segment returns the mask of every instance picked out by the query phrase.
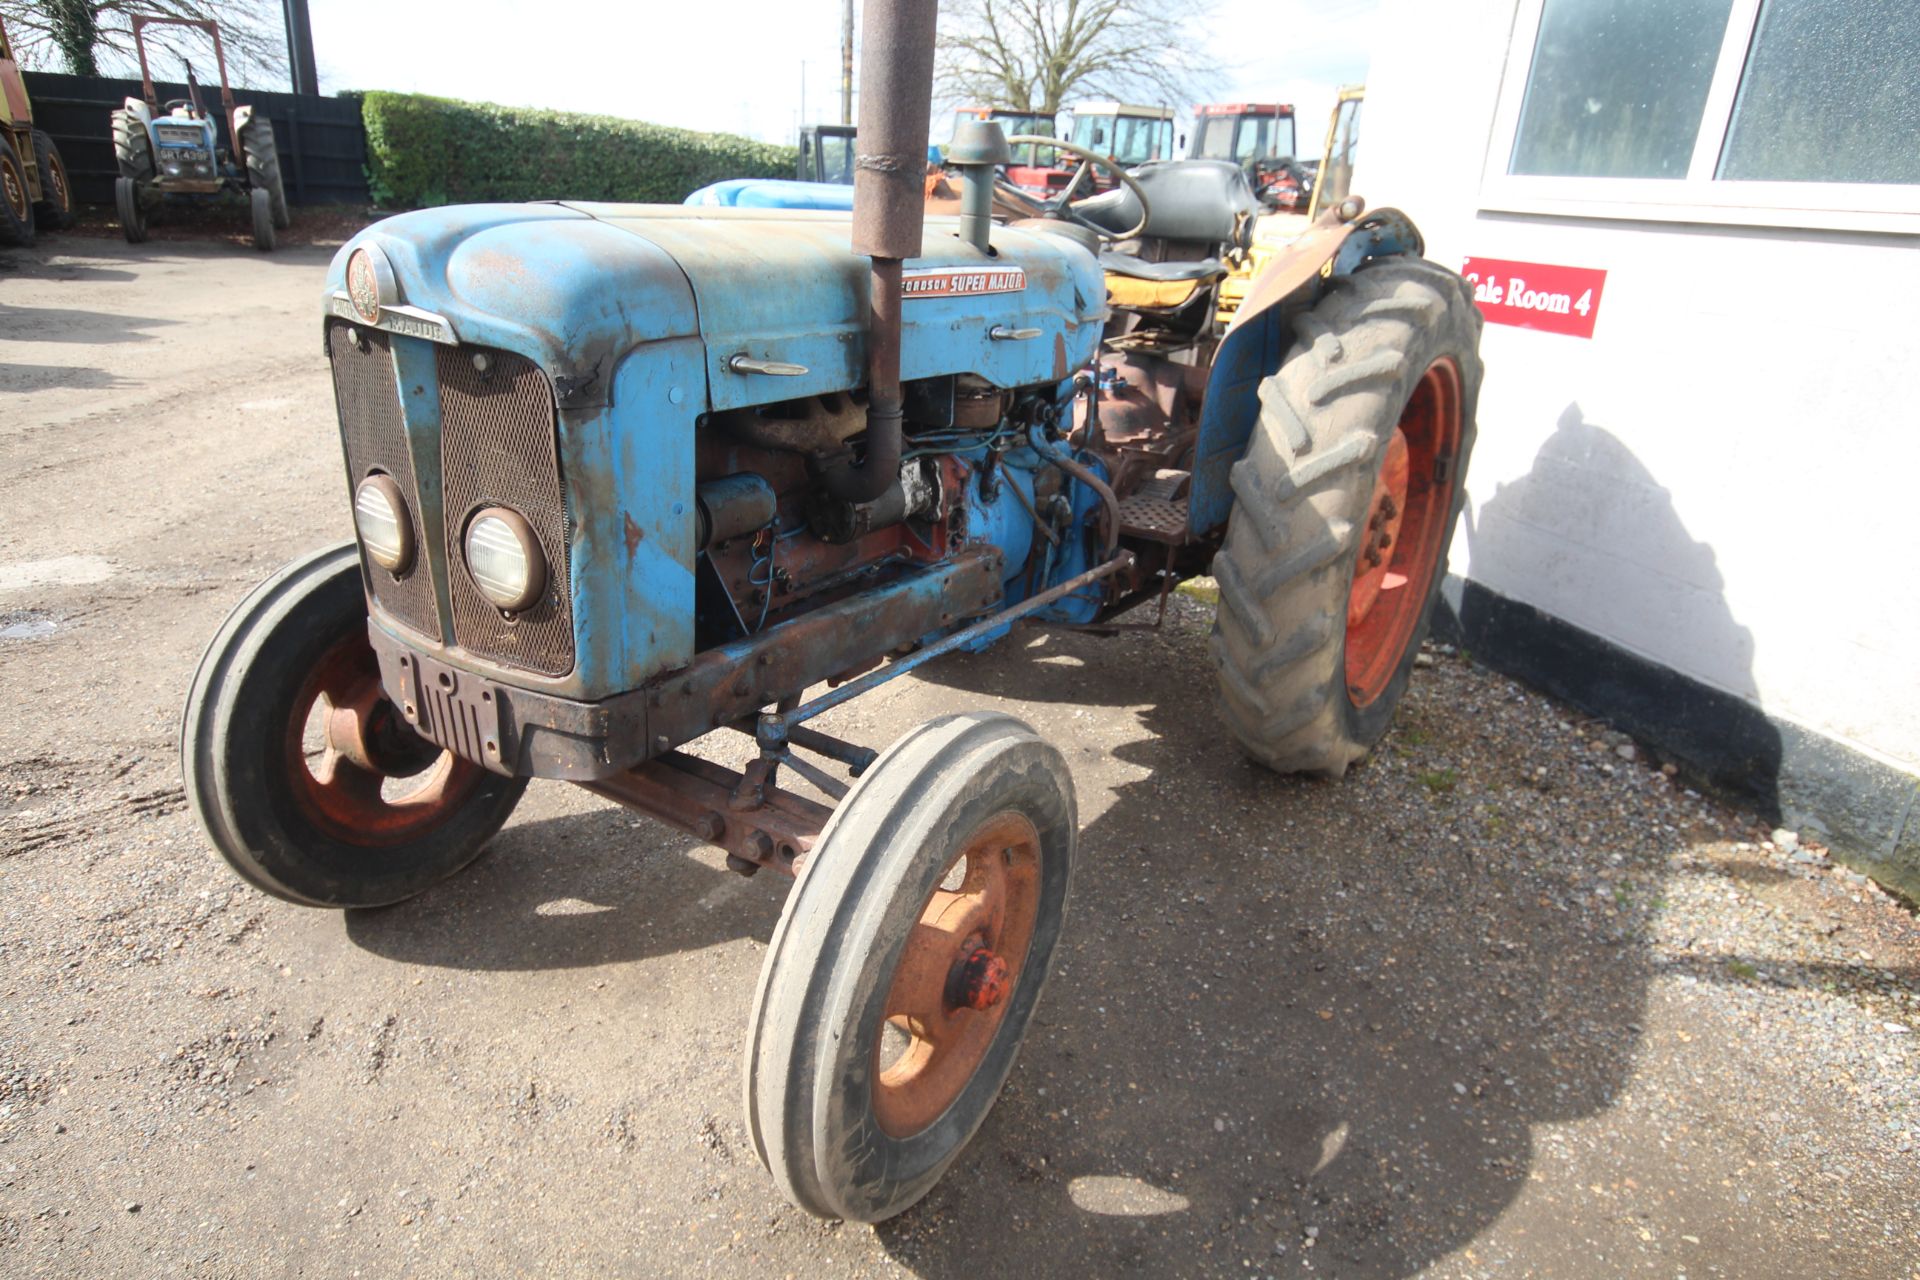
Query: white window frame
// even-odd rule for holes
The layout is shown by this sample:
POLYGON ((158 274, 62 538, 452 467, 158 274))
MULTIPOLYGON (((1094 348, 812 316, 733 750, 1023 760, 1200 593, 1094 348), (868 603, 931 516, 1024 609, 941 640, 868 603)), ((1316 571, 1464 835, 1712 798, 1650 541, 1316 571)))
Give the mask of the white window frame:
POLYGON ((1920 234, 1920 185, 1726 180, 1714 176, 1730 125, 1738 87, 1757 25, 1763 0, 1734 0, 1702 113, 1702 122, 1686 177, 1675 179, 1537 176, 1508 174, 1546 0, 1519 0, 1481 187, 1482 210, 1597 218, 1787 227, 1920 234))

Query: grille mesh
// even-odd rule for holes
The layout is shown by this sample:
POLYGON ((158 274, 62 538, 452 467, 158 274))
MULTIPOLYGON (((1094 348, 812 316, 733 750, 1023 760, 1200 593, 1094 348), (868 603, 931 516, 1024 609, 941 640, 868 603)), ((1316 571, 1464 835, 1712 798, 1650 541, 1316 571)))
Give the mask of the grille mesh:
MULTIPOLYGON (((405 495, 416 548, 426 548, 415 474, 406 435, 388 335, 378 330, 359 329, 364 350, 348 340, 346 323, 331 325, 327 338, 344 447, 353 486, 376 470, 390 475, 405 495)), ((424 552, 417 554, 406 576, 400 579, 368 560, 362 550, 363 575, 381 609, 403 624, 438 641, 442 635, 434 588, 424 552)))
POLYGON ((442 474, 455 642, 479 656, 546 675, 565 675, 575 665, 570 599, 568 518, 557 453, 555 401, 548 380, 530 360, 512 353, 442 346, 436 349, 442 425, 442 474), (508 620, 482 596, 467 575, 462 544, 468 520, 477 510, 494 505, 510 507, 528 520, 550 565, 546 595, 537 604, 508 620), (491 364, 484 375, 474 367, 474 355, 485 354, 491 364))

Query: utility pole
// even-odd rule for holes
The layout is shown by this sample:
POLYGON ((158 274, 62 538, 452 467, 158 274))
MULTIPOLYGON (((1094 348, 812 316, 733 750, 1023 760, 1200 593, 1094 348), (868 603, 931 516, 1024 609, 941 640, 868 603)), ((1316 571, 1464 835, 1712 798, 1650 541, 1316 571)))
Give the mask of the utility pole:
POLYGON ((841 124, 846 125, 854 124, 852 100, 853 89, 854 39, 854 0, 843 0, 841 103, 841 124))
POLYGON ((288 62, 293 94, 317 95, 319 90, 310 19, 307 0, 283 0, 288 50, 288 62))

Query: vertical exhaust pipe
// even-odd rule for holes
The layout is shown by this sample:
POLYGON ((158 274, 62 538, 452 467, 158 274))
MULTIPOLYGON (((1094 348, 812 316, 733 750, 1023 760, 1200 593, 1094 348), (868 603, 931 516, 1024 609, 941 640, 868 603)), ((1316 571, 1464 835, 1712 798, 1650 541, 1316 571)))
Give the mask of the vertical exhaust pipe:
POLYGON ((863 465, 838 467, 821 477, 830 494, 850 502, 871 502, 898 482, 902 444, 901 336, 902 262, 920 253, 924 219, 926 147, 929 130, 938 0, 866 0, 863 17, 859 117, 857 126, 852 241, 853 252, 871 257, 866 456, 863 465))

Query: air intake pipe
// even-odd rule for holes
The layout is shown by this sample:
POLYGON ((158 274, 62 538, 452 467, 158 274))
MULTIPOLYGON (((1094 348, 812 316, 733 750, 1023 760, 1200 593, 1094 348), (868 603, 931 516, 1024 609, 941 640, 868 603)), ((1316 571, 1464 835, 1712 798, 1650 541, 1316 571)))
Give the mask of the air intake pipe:
POLYGON ((938 0, 866 0, 862 31, 861 98, 856 140, 852 249, 871 258, 866 454, 863 465, 843 464, 824 473, 821 479, 832 496, 853 503, 872 502, 899 481, 903 420, 900 371, 902 320, 902 262, 920 253, 924 218, 926 149, 929 130, 938 0))

